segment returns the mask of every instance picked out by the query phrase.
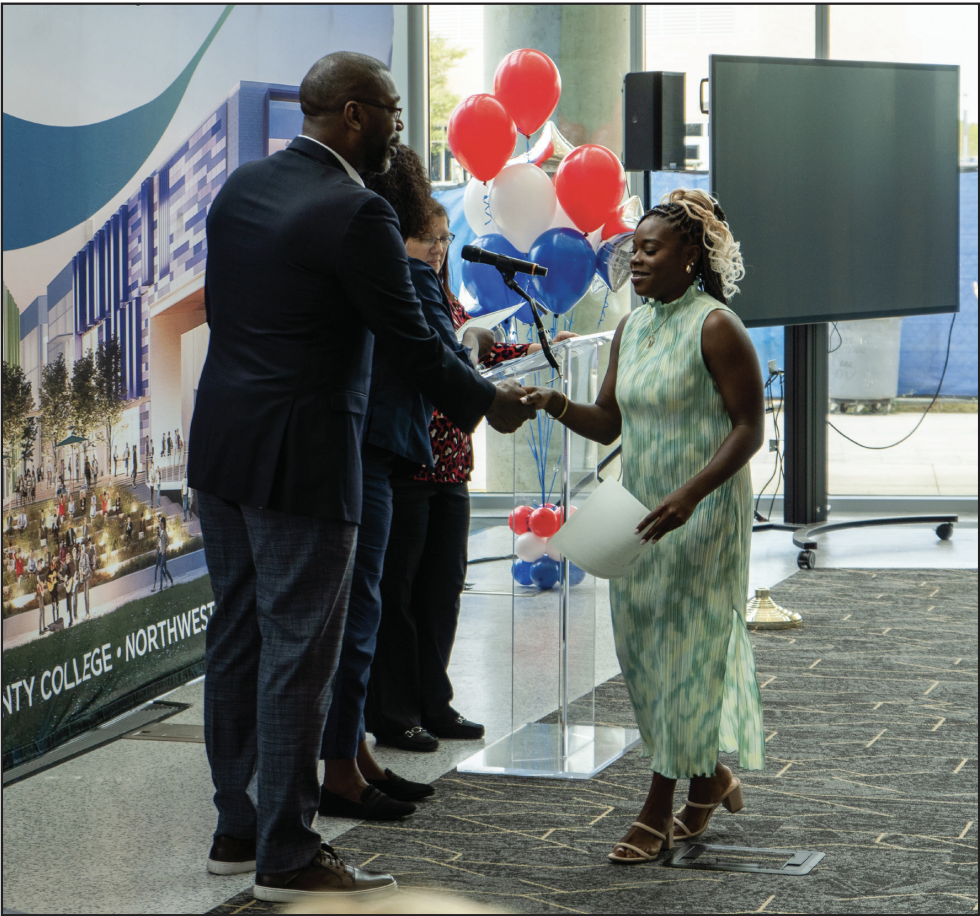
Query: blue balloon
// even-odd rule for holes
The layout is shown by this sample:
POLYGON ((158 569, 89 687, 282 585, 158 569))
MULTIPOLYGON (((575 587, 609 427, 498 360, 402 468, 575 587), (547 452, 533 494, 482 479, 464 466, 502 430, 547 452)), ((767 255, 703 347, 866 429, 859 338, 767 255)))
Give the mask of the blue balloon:
POLYGON ((543 557, 532 564, 530 573, 533 583, 543 590, 550 589, 559 581, 560 575, 560 563, 547 557, 543 557))
POLYGON ((577 230, 568 228, 555 228, 547 231, 538 237, 527 256, 528 260, 548 268, 548 276, 531 278, 530 291, 549 311, 559 314, 567 312, 582 299, 589 289, 596 271, 596 259, 591 245, 583 234, 577 230))
POLYGON ((586 574, 585 571, 573 563, 569 562, 569 582, 572 587, 576 586, 584 580, 586 574))
MULTIPOLYGON (((469 313, 474 316, 507 308, 523 301, 519 296, 506 286, 495 266, 462 260, 462 283, 470 294, 478 301, 478 308, 468 308, 469 313)), ((520 252, 500 234, 492 233, 477 238, 471 244, 476 247, 498 254, 521 259, 526 257, 520 252)))
POLYGON ((532 564, 522 560, 517 560, 512 565, 512 575, 515 581, 520 585, 528 587, 534 584, 532 580, 532 564))
POLYGON ((519 321, 530 325, 534 325, 534 317, 530 305, 525 303, 514 317, 519 321))

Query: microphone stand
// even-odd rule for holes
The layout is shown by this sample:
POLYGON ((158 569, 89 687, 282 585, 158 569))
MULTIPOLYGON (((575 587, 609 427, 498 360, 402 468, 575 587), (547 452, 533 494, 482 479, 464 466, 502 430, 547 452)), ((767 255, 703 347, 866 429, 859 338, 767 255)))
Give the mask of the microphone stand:
POLYGON ((562 379, 562 374, 556 358, 552 352, 549 339, 542 323, 539 311, 542 306, 519 287, 514 278, 516 272, 512 269, 508 269, 495 265, 500 273, 506 285, 528 303, 531 309, 538 334, 539 341, 547 361, 555 371, 558 377, 562 379))

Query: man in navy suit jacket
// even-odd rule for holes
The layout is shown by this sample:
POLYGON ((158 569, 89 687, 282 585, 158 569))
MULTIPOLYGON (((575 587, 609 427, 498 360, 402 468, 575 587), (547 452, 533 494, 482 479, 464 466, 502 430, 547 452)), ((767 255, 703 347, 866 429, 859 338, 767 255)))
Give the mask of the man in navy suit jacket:
POLYGON ((361 444, 374 345, 422 394, 461 427, 472 431, 484 415, 496 429, 511 433, 534 412, 520 402, 524 390, 512 382, 494 386, 471 371, 426 324, 413 288, 397 219, 387 202, 364 188, 359 173, 387 169, 401 128, 398 92, 386 66, 364 55, 338 51, 315 64, 301 85, 304 131, 284 152, 242 166, 229 176, 207 215, 208 258, 205 300, 211 334, 189 438, 188 482, 197 492, 215 608, 208 627, 205 691, 205 733, 219 819, 207 867, 220 875, 257 870, 254 893, 260 899, 286 903, 319 895, 386 891, 395 880, 345 865, 311 828, 319 798, 317 760, 344 628, 361 499, 361 444))

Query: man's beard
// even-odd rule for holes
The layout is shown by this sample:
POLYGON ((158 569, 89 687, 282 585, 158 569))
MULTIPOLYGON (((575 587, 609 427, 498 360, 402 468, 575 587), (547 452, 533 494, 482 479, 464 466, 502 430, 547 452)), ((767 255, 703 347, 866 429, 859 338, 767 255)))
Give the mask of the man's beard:
POLYGON ((386 174, 389 170, 393 159, 397 154, 397 149, 396 145, 398 141, 397 139, 385 147, 383 152, 377 157, 372 157, 367 164, 366 171, 375 174, 386 174))

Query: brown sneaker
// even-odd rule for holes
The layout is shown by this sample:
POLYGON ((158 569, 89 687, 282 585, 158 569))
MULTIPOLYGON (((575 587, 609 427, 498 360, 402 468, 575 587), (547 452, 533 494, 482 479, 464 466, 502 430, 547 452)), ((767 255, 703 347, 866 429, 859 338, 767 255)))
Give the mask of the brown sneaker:
POLYGON ((218 875, 233 875, 256 871, 256 846, 255 839, 239 839, 225 835, 215 836, 207 863, 207 868, 210 873, 218 875))
POLYGON ((269 874, 257 874, 252 895, 257 899, 270 902, 287 903, 345 896, 374 894, 379 896, 397 889, 397 883, 391 875, 368 871, 344 863, 330 846, 324 843, 310 864, 299 870, 269 874))

